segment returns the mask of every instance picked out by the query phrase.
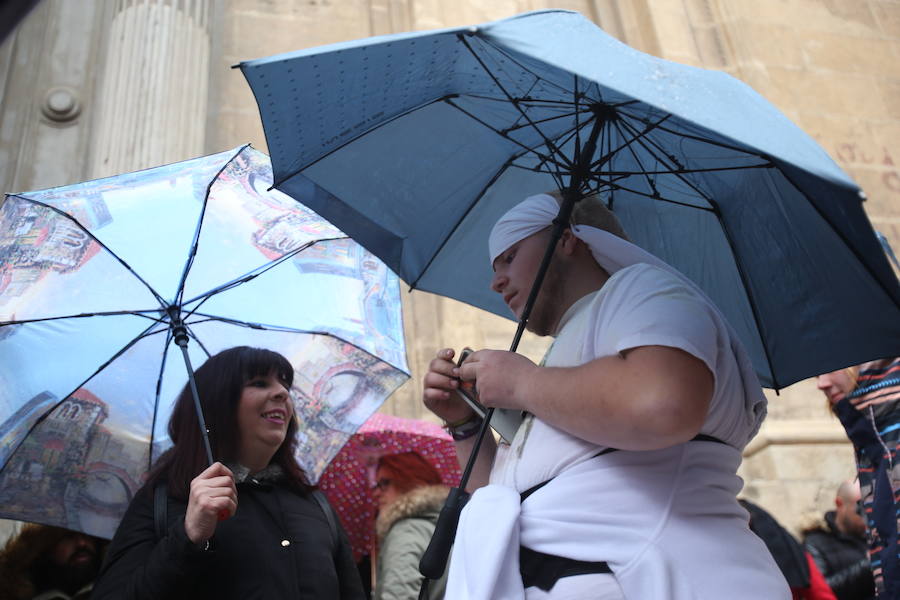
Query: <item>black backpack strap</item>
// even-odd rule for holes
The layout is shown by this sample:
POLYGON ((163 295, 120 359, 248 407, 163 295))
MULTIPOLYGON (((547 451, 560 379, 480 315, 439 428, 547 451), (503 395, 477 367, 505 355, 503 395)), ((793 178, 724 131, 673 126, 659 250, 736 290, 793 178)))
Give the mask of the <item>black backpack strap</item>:
POLYGON ((339 546, 340 538, 334 512, 323 492, 318 489, 314 489, 311 493, 312 497, 316 500, 325 515, 326 519, 328 523, 332 538, 333 546, 336 553, 339 546))
POLYGON ((154 528, 157 540, 164 538, 167 532, 167 486, 165 481, 157 483, 154 489, 154 528))

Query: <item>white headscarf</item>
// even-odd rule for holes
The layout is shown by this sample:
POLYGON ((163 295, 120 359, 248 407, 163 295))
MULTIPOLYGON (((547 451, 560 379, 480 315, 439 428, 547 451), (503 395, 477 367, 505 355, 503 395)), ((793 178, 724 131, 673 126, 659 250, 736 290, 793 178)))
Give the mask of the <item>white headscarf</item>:
MULTIPOLYGON (((529 197, 505 213, 493 227, 489 240, 489 250, 491 264, 506 250, 519 241, 551 225, 559 211, 559 204, 556 199, 547 194, 538 194, 529 197)), ((645 263, 653 265, 673 273, 684 279, 682 275, 666 263, 637 246, 613 234, 591 226, 571 224, 570 228, 574 235, 586 243, 598 264, 611 275, 621 269, 634 264, 645 263)))

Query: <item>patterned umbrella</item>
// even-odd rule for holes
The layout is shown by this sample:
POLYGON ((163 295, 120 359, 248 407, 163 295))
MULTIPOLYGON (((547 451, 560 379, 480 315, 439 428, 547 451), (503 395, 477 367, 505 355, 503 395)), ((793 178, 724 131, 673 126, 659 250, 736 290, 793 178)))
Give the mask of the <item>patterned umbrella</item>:
POLYGON ((439 426, 433 423, 414 419, 408 419, 375 413, 350 439, 325 471, 319 483, 321 488, 335 508, 347 533, 357 562, 370 551, 374 543, 374 522, 377 506, 371 493, 378 459, 382 456, 412 451, 417 452, 437 469, 445 485, 456 486, 461 475, 452 438, 439 426))
MULTIPOLYGON (((181 325, 193 366, 225 348, 242 345, 270 348, 286 356, 296 368, 292 393, 301 427, 297 458, 313 482, 353 433, 407 377, 397 280, 384 264, 308 208, 277 191, 270 191, 272 176, 268 156, 245 146, 231 151, 125 175, 48 190, 9 195, 0 208, 0 516, 61 526, 109 538, 150 465, 169 444, 166 426, 175 397, 188 379, 176 332, 181 325)), ((310 183, 309 196, 323 192, 310 183)))

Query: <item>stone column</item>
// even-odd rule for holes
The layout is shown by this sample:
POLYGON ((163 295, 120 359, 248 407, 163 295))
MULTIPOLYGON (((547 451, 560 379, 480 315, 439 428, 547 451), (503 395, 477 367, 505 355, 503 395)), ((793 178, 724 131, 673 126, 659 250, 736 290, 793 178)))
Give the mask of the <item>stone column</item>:
POLYGON ((203 154, 208 96, 211 43, 210 29, 212 5, 211 0, 114 0, 106 57, 97 97, 98 103, 90 163, 91 177, 101 177, 183 160, 203 154))

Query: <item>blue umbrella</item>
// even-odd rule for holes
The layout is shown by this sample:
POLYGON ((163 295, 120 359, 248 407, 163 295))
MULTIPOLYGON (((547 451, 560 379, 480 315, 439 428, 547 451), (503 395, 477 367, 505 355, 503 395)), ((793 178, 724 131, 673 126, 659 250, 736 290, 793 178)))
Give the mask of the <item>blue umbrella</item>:
POLYGON ((500 297, 488 290, 487 233, 498 216, 527 195, 556 188, 569 190, 569 196, 596 190, 620 218, 633 241, 685 273, 717 303, 746 346, 763 384, 777 389, 809 376, 895 353, 900 335, 900 286, 883 255, 862 206, 860 190, 811 138, 749 87, 727 75, 673 63, 638 52, 613 39, 577 13, 551 9, 473 27, 384 36, 247 61, 239 65, 256 96, 274 166, 275 187, 299 199, 309 179, 336 196, 313 199, 309 205, 385 261, 412 287, 451 297, 508 317, 500 297))
MULTIPOLYGON (((183 336, 189 361, 196 365, 218 351, 241 344, 269 348, 287 356, 296 370, 292 395, 300 424, 297 460, 314 483, 349 437, 408 376, 401 323, 398 281, 385 265, 327 221, 279 191, 268 192, 273 179, 268 158, 247 146, 230 151, 154 169, 49 190, 8 195, 0 210, 0 516, 55 525, 109 538, 152 462, 170 445, 166 427, 176 396, 189 379, 176 338, 183 336)), ((306 196, 324 193, 309 182, 306 196)))

